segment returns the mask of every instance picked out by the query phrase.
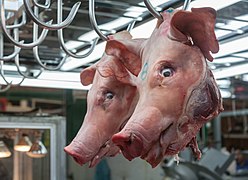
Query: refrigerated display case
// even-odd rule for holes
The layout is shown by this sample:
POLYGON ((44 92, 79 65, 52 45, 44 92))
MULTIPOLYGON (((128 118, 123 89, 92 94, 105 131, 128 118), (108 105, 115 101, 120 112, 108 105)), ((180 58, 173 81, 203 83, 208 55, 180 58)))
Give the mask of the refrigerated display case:
POLYGON ((2 142, 2 146, 0 146, 0 152, 4 154, 0 160, 0 180, 5 180, 66 180, 66 169, 65 154, 63 150, 66 142, 66 123, 65 118, 60 116, 44 117, 37 116, 33 117, 2 116, 0 119, 0 141, 2 142), (9 151, 7 156, 4 151, 9 151), (26 147, 26 149, 20 149, 20 147, 26 147))

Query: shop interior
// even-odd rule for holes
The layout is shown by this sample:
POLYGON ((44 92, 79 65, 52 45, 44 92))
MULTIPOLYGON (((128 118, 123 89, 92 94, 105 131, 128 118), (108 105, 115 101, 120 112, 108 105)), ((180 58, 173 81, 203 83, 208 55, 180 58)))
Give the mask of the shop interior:
POLYGON ((248 0, 191 0, 169 0, 165 1, 157 0, 144 1, 140 0, 87 0, 83 1, 59 0, 0 0, 1 11, 0 26, 0 180, 103 180, 135 180, 139 179, 160 180, 196 180, 227 179, 248 180, 248 44, 248 0), (179 161, 176 161, 174 156, 164 157, 164 159, 157 167, 153 168, 143 159, 137 158, 129 161, 119 154, 114 157, 105 157, 94 167, 89 167, 88 163, 81 166, 70 156, 64 152, 64 147, 70 143, 79 131, 87 111, 87 95, 91 85, 83 85, 80 80, 80 71, 98 62, 103 55, 106 43, 106 36, 125 30, 129 30, 134 38, 148 38, 156 25, 157 21, 145 2, 150 4, 156 12, 161 12, 169 8, 180 9, 187 7, 188 12, 191 8, 212 7, 217 11, 215 27, 215 33, 219 43, 219 52, 212 55, 214 58, 213 62, 208 62, 208 66, 212 71, 222 96, 224 111, 212 120, 204 124, 197 135, 198 146, 202 153, 202 158, 198 160, 194 158, 190 150, 186 148, 179 153, 179 161), (238 169, 238 161, 247 161, 246 167, 238 169))

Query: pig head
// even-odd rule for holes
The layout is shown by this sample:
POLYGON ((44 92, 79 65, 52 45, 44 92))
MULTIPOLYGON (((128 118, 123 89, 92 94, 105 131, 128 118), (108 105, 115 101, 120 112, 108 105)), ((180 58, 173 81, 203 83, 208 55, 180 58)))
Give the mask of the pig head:
POLYGON ((118 57, 132 73, 136 73, 133 69, 142 67, 139 77, 138 89, 140 96, 134 112, 123 129, 112 137, 113 142, 120 147, 124 156, 130 160, 139 156, 147 161, 154 167, 161 161, 164 155, 173 155, 178 153, 187 146, 190 146, 199 159, 201 154, 198 149, 195 136, 199 131, 203 124, 217 116, 219 112, 223 110, 221 96, 212 73, 208 67, 206 61, 206 57, 209 61, 213 60, 210 51, 214 53, 218 52, 219 48, 214 32, 214 28, 216 13, 214 9, 210 8, 194 8, 191 12, 181 11, 175 11, 171 14, 171 10, 162 13, 163 21, 159 21, 150 38, 145 41, 141 40, 133 40, 123 41, 111 40, 107 42, 106 49, 106 53, 118 57), (137 61, 132 64, 133 58, 137 61))
POLYGON ((90 167, 95 166, 100 161, 103 156, 113 156, 120 151, 119 147, 113 144, 111 140, 112 135, 120 130, 122 125, 127 121, 133 112, 137 101, 137 89, 132 80, 133 75, 129 73, 122 63, 113 56, 108 56, 105 53, 99 62, 83 70, 80 75, 82 84, 85 85, 93 84, 87 95, 87 111, 82 126, 74 139, 64 150, 75 159, 75 161, 81 165, 90 162, 90 167))

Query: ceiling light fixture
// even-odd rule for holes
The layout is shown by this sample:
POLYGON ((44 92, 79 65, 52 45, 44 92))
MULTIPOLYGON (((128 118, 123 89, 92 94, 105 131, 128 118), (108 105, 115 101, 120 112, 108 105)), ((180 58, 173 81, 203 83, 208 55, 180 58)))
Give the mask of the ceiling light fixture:
POLYGON ((41 158, 46 156, 47 152, 47 150, 43 143, 39 140, 37 139, 33 144, 28 152, 26 152, 27 155, 33 158, 41 158))
POLYGON ((213 71, 213 72, 215 79, 221 79, 229 77, 231 77, 239 75, 248 73, 248 63, 242 65, 238 65, 222 69, 214 70, 213 71))
MULTIPOLYGON (((20 86, 28 87, 47 88, 67 89, 84 90, 89 90, 91 86, 92 85, 84 86, 82 85, 80 81, 80 73, 76 73, 70 76, 64 77, 62 77, 68 75, 71 73, 61 72, 61 73, 53 72, 47 73, 49 72, 45 72, 44 77, 42 74, 41 77, 46 79, 40 79, 40 77, 37 79, 24 79, 20 86), (58 74, 56 75, 58 76, 54 76, 53 74, 58 74), (75 77, 78 76, 77 78, 75 77)), ((16 77, 5 75, 5 78, 10 81, 12 81, 13 84, 20 82, 21 78, 22 77, 16 77)), ((4 85, 7 83, 2 79, 0 77, 0 84, 4 85)))
POLYGON ((19 140, 17 144, 15 144, 14 149, 14 150, 22 152, 26 152, 30 150, 32 144, 28 136, 29 135, 23 134, 22 135, 19 140))
POLYGON ((11 155, 11 153, 8 148, 3 141, 0 141, 0 158, 4 158, 12 156, 11 155))
POLYGON ((222 57, 228 55, 235 53, 237 53, 248 49, 247 42, 248 42, 248 38, 247 34, 243 34, 245 35, 238 38, 240 39, 235 39, 229 42, 228 42, 221 44, 220 45, 220 49, 218 53, 217 54, 213 54, 213 57, 216 58, 222 57))
POLYGON ((41 140, 42 132, 40 131, 36 131, 35 134, 35 141, 28 152, 26 152, 27 155, 33 158, 41 158, 46 156, 47 154, 47 150, 45 146, 44 145, 41 140))

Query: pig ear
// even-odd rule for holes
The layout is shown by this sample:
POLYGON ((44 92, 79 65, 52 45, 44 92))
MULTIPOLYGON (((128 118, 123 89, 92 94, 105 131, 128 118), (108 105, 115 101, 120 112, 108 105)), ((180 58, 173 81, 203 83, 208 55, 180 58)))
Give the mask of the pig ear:
POLYGON ((133 84, 132 80, 131 75, 127 70, 121 61, 119 61, 116 57, 112 56, 112 57, 105 61, 103 61, 97 64, 96 68, 99 73, 102 77, 113 77, 117 79, 119 81, 126 84, 133 84))
POLYGON ((84 85, 87 85, 92 84, 96 70, 96 69, 95 65, 92 65, 92 66, 85 68, 80 74, 81 83, 84 85))
POLYGON ((198 46, 201 50, 203 54, 209 61, 210 61, 214 60, 210 53, 210 51, 213 53, 217 53, 219 50, 219 46, 214 30, 216 15, 216 11, 212 8, 192 8, 191 11, 193 12, 181 11, 177 11, 173 16, 171 20, 171 22, 170 35, 175 39, 179 41, 182 40, 183 36, 184 35, 191 38, 193 42, 194 45, 198 46))
POLYGON ((136 39, 134 40, 131 39, 127 40, 111 40, 107 41, 107 43, 105 49, 106 54, 111 55, 117 57, 130 72, 136 76, 138 75, 141 69, 141 57, 140 57, 142 50, 142 45, 144 41, 144 39, 136 39))

